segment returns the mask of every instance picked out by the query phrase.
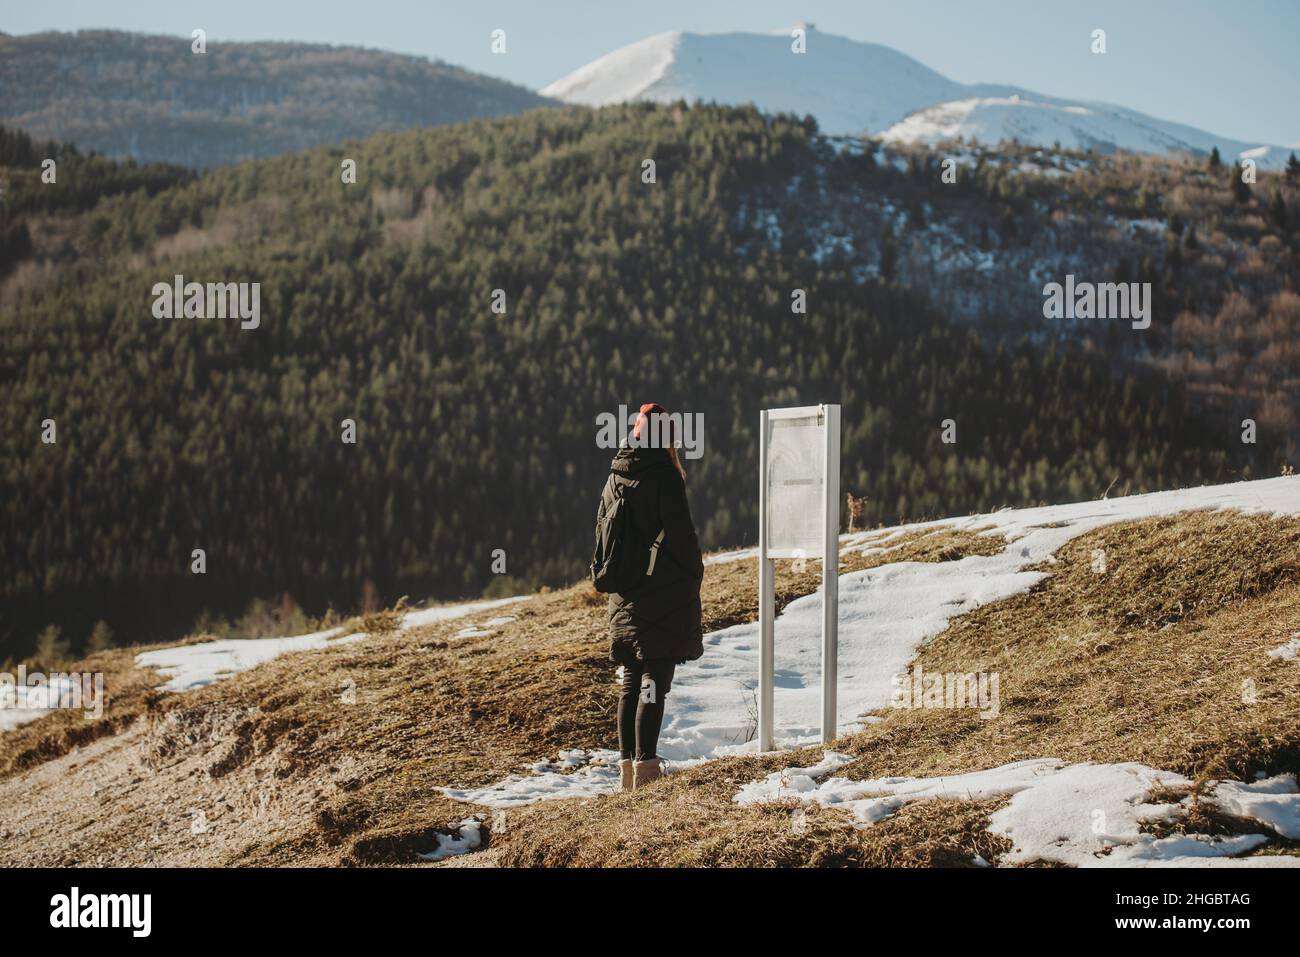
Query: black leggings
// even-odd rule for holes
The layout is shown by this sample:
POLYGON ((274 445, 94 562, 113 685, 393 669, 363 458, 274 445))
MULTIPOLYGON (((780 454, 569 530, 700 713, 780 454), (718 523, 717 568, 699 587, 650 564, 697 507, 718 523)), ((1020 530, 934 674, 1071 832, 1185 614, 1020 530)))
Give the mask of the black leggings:
POLYGON ((631 666, 624 665, 618 716, 618 729, 621 754, 624 759, 645 760, 656 757, 656 749, 664 712, 664 699, 670 689, 676 665, 672 659, 652 659, 644 661, 638 660, 631 666))

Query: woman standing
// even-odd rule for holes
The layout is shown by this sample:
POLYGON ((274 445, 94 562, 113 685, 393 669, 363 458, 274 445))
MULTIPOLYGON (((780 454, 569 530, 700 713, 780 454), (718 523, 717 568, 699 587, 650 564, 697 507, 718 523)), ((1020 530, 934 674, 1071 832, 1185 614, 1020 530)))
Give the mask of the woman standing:
POLYGON ((700 594, 704 566, 686 496, 685 475, 676 446, 679 440, 674 430, 657 427, 669 421, 664 407, 650 402, 640 407, 631 442, 621 447, 612 462, 597 515, 598 541, 620 501, 625 514, 619 526, 635 571, 608 600, 611 659, 624 666, 618 715, 622 786, 627 791, 659 778, 662 773, 662 760, 656 752, 665 704, 677 664, 700 658, 703 653, 700 594), (659 448, 654 440, 668 432, 669 441, 659 448))

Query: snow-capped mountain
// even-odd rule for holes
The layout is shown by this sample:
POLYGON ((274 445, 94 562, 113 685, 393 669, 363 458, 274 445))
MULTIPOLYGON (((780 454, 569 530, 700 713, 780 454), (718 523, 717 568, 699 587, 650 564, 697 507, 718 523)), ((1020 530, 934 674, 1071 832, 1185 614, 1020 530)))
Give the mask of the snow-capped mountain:
POLYGON ((1286 160, 1288 151, 1280 147, 1254 145, 1221 137, 1181 124, 1159 120, 1136 111, 1109 104, 1065 101, 1026 92, 997 97, 976 97, 939 103, 912 113, 880 134, 885 141, 936 143, 962 138, 992 144, 1006 140, 1042 146, 1057 144, 1068 149, 1122 150, 1151 153, 1178 152, 1209 153, 1216 145, 1224 157, 1252 157, 1261 168, 1279 168, 1286 160))
POLYGON ((1160 153, 1179 151, 1203 153, 1217 146, 1224 157, 1251 156, 1263 168, 1280 168, 1289 153, 1285 148, 1238 141, 1108 104, 1065 100, 1010 86, 957 83, 892 48, 822 33, 809 24, 797 24, 806 30, 806 53, 797 56, 791 49, 792 28, 768 34, 738 33, 704 35, 677 31, 654 35, 605 55, 542 89, 541 94, 565 101, 596 106, 632 100, 752 103, 764 111, 814 115, 825 132, 835 135, 869 134, 889 141, 936 143, 961 137, 990 144, 1013 139, 1025 144, 1160 153))
MULTIPOLYGON (((676 32, 655 35, 608 54, 544 88, 541 94, 569 102, 598 105, 638 99, 669 102, 679 99, 752 104, 768 112, 813 113, 824 131, 835 134, 879 133, 912 112, 933 104, 973 95, 970 88, 954 82, 909 57, 890 48, 809 30, 807 54, 792 55, 790 31, 767 34, 734 33, 710 35, 676 32)), ((986 87, 977 94, 991 96, 1016 92, 1007 87, 986 87)))

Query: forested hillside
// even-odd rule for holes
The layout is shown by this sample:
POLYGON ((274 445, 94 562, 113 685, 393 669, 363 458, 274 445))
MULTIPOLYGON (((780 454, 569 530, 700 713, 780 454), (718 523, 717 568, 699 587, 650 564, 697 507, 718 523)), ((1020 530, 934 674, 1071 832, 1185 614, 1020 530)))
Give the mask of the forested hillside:
MULTIPOLYGON (((1261 452, 1241 446, 1237 424, 1193 407, 1176 380, 1139 367, 1117 374, 1111 357, 982 340, 977 327, 951 322, 893 279, 888 242, 870 277, 850 258, 817 254, 817 238, 790 228, 777 242, 756 209, 809 208, 796 184, 822 180, 832 154, 811 123, 734 108, 632 105, 595 111, 575 108, 374 137, 362 143, 230 166, 164 189, 111 195, 84 213, 53 209, 30 220, 34 251, 0 288, 0 507, 4 512, 1 654, 26 654, 37 629, 54 621, 79 645, 97 618, 128 639, 171 637, 203 611, 235 615, 253 598, 290 594, 312 612, 379 598, 474 595, 493 582, 492 550, 505 549, 508 575, 522 583, 562 582, 581 574, 590 549, 595 500, 611 452, 596 447, 596 416, 650 399, 704 416, 704 457, 686 463, 692 507, 706 547, 754 541, 758 409, 831 400, 843 404, 843 487, 868 497, 865 520, 874 523, 1219 480, 1276 466, 1277 437, 1262 433, 1261 452), (261 325, 245 332, 237 319, 155 319, 151 289, 178 274, 200 282, 260 282, 261 325), (207 574, 190 574, 193 548, 206 550, 207 574), (356 184, 340 181, 344 157, 357 160, 356 184), (807 291, 807 315, 791 312, 794 289, 807 291), (343 419, 356 420, 356 445, 341 442, 343 419), (57 443, 41 442, 45 419, 57 422, 57 443), (942 420, 955 420, 956 443, 941 441, 942 420), (657 182, 643 182, 643 159, 655 159, 657 182), (505 292, 506 314, 492 311, 496 289, 505 292), (63 254, 45 256, 54 235, 63 254)), ((843 189, 906 196, 905 171, 849 168, 843 189)), ((22 190, 55 189, 9 171, 22 190)), ((77 182, 73 160, 59 182, 77 182)))
POLYGON ((1271 468, 1300 454, 1300 162, 1293 158, 1285 172, 1248 171, 1214 156, 1192 163, 1148 156, 1050 151, 1006 143, 994 149, 964 144, 884 150, 870 143, 841 139, 833 156, 790 185, 792 194, 761 197, 741 213, 766 242, 808 248, 812 257, 867 279, 882 276, 912 289, 944 315, 976 327, 986 344, 1025 338, 1042 348, 1053 342, 1071 350, 1103 353, 1113 369, 1152 368, 1186 384, 1200 405, 1265 426, 1276 442, 1249 450, 1250 458, 1271 468), (1048 282, 1064 282, 1068 274, 1082 283, 1150 283, 1152 323, 1145 329, 1099 318, 1043 319, 1043 289, 1048 282))
POLYGON ((111 155, 203 168, 367 136, 378 131, 441 125, 482 117, 510 115, 551 102, 522 87, 425 58, 357 48, 282 42, 235 43, 208 37, 205 53, 195 54, 190 37, 158 36, 103 30, 0 37, 0 122, 26 130, 36 136, 66 141, 111 155))
POLYGON ((53 142, 37 143, 23 131, 0 128, 0 232, 0 279, 21 263, 36 272, 47 271, 56 263, 74 260, 79 256, 72 238, 57 227, 59 214, 82 212, 95 206, 99 201, 110 196, 140 192, 149 196, 167 187, 192 180, 196 174, 186 168, 157 163, 114 160, 96 153, 80 151, 75 145, 53 142), (33 215, 41 220, 41 249, 35 247, 28 221, 33 215), (60 164, 76 172, 75 179, 58 184, 57 173, 60 164), (53 183, 42 183, 46 162, 55 164, 49 168, 53 183), (41 188, 44 184, 59 188, 41 188))

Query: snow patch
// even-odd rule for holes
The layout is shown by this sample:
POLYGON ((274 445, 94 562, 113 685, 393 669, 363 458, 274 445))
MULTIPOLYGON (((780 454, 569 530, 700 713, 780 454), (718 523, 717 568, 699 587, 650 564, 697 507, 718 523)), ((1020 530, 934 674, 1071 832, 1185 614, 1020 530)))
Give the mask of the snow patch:
POLYGON ((527 600, 533 596, 522 595, 499 599, 438 606, 409 612, 404 618, 400 627, 404 630, 447 620, 455 619, 479 612, 491 610, 527 600))
POLYGON ((1300 658, 1300 632, 1298 634, 1280 646, 1270 650, 1266 653, 1271 657, 1286 661, 1294 661, 1300 658))
POLYGON ((814 780, 820 775, 851 760, 849 756, 828 751, 821 762, 811 768, 795 768, 774 772, 761 781, 744 785, 734 797, 736 803, 744 805, 766 803, 793 798, 804 804, 840 807, 851 812, 857 821, 865 825, 884 820, 909 802, 939 798, 978 800, 1012 794, 1033 786, 1039 776, 1059 770, 1060 762, 1049 759, 1016 762, 997 769, 937 778, 894 777, 860 781, 831 777, 819 784, 814 780))
POLYGON ((65 697, 70 699, 80 690, 72 680, 65 676, 50 677, 46 685, 32 686, 6 683, 0 684, 0 732, 9 731, 51 713, 65 697))
POLYGON ((502 626, 518 619, 514 616, 502 616, 492 618, 480 623, 473 623, 457 632, 455 638, 481 637, 493 634, 502 626))
POLYGON ((1228 781, 1220 782, 1209 792, 1206 801, 1225 813, 1262 824, 1286 838, 1300 841, 1300 788, 1294 775, 1280 774, 1250 784, 1228 781))
MULTIPOLYGON (((1247 852, 1269 840, 1263 833, 1224 838, 1201 834, 1176 834, 1161 838, 1142 828, 1155 823, 1175 824, 1187 816, 1190 797, 1175 803, 1157 803, 1151 797, 1157 788, 1189 789, 1191 781, 1179 775, 1135 763, 1066 765, 1055 759, 1022 760, 988 770, 931 778, 891 777, 856 781, 834 776, 817 780, 852 759, 828 750, 817 765, 774 772, 762 780, 744 785, 732 798, 737 804, 748 805, 787 800, 846 809, 863 828, 888 818, 909 803, 942 798, 968 800, 1009 797, 1008 803, 990 816, 989 831, 1011 839, 1014 848, 1000 859, 1003 865, 1045 861, 1080 867, 1145 866, 1198 866, 1247 852)), ((1254 783, 1220 782, 1202 799, 1224 813, 1260 824, 1287 838, 1300 832, 1300 790, 1289 774, 1254 783)), ((1269 860, 1268 866, 1300 866, 1300 857, 1291 857, 1269 860)))
POLYGON ((482 844, 481 820, 471 817, 460 822, 456 825, 458 836, 438 834, 436 847, 432 852, 417 854, 421 859, 434 862, 443 860, 449 857, 462 855, 478 849, 482 844))
MULTIPOLYGON (((163 690, 177 692, 198 688, 247 670, 289 652, 316 650, 334 645, 351 643, 369 637, 363 632, 340 637, 340 629, 332 629, 298 636, 255 639, 223 639, 144 652, 136 656, 136 664, 141 667, 153 667, 171 679, 161 686, 163 690)), ((525 600, 532 596, 515 596, 509 598, 441 606, 409 612, 398 627, 404 630, 461 617, 525 600)))
POLYGON ((526 773, 510 775, 501 782, 483 788, 469 789, 438 788, 447 796, 453 799, 495 808, 504 808, 529 804, 537 801, 579 797, 597 797, 618 791, 622 785, 618 763, 620 756, 618 751, 573 749, 561 752, 556 761, 541 761, 526 769, 526 773))
MULTIPOLYGON (((617 792, 621 789, 620 751, 600 749, 573 749, 561 751, 556 759, 541 761, 525 767, 523 773, 513 774, 493 785, 473 789, 437 788, 444 794, 453 799, 494 808, 516 807, 540 801, 573 798, 594 798, 617 792)), ((664 763, 664 774, 670 774, 705 762, 701 759, 664 763)))

